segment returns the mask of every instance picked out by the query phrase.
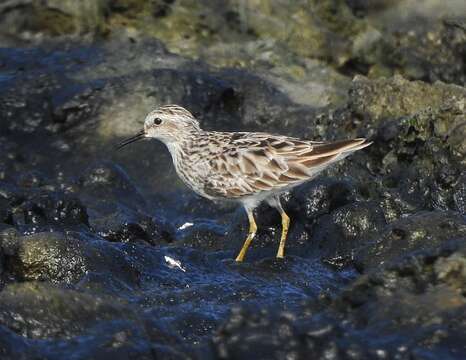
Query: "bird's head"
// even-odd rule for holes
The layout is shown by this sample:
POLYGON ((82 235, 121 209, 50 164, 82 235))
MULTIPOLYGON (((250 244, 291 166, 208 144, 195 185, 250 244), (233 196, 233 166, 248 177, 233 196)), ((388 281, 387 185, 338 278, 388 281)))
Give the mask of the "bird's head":
POLYGON ((146 138, 154 138, 160 140, 166 144, 169 144, 181 140, 187 135, 191 133, 200 131, 199 123, 189 111, 178 105, 165 105, 150 112, 146 117, 144 123, 144 128, 134 136, 123 141, 119 144, 119 148, 127 145, 133 142, 146 138))

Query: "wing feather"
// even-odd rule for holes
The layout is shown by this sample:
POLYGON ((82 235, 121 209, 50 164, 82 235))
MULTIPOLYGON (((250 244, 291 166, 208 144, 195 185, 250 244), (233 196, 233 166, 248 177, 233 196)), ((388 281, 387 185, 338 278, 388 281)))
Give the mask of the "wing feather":
POLYGON ((209 161, 215 167, 216 173, 210 175, 216 180, 216 186, 212 186, 213 178, 210 182, 209 189, 216 194, 224 193, 229 197, 237 198, 251 195, 263 191, 269 191, 275 189, 286 188, 310 179, 327 166, 354 151, 370 145, 365 139, 357 139, 332 142, 320 142, 306 141, 283 136, 278 136, 262 133, 233 133, 230 137, 230 141, 223 151, 209 161), (218 186, 222 189, 213 189, 218 186))

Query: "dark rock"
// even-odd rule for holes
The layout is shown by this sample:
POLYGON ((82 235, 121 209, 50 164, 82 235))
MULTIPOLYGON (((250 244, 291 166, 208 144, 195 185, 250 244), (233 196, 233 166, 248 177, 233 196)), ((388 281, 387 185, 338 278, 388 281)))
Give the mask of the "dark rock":
MULTIPOLYGON (((456 334, 463 332, 466 323, 461 309, 464 309, 464 274, 463 270, 464 254, 464 238, 454 242, 445 243, 435 249, 419 253, 415 256, 407 255, 405 259, 392 264, 388 269, 374 272, 370 275, 362 277, 349 287, 335 303, 338 309, 351 312, 350 316, 353 322, 363 326, 366 336, 376 329, 378 333, 389 334, 414 332, 416 340, 409 343, 399 335, 394 340, 397 344, 405 343, 407 353, 414 353, 436 351, 445 351, 455 357, 464 355, 464 348, 461 344, 456 334), (384 319, 388 320, 382 329, 377 325, 384 319), (435 325, 431 323, 436 318, 435 325)), ((395 354, 399 349, 392 348, 395 354)))
POLYGON ((17 334, 13 331, 2 325, 0 325, 0 348, 2 353, 2 357, 6 360, 11 360, 16 359, 25 360, 40 356, 39 355, 37 350, 33 349, 25 342, 23 337, 17 334))
POLYGON ((99 321, 108 321, 121 319, 123 314, 126 319, 138 320, 137 315, 129 310, 124 304, 111 298, 97 297, 67 289, 54 287, 50 285, 33 282, 13 284, 5 288, 0 294, 0 303, 2 304, 0 312, 0 323, 27 338, 67 338, 81 334, 99 321), (41 308, 45 311, 36 311, 41 308))
MULTIPOLYGON (((233 312, 228 320, 219 330, 213 340, 217 356, 222 359, 233 359, 248 358, 265 359, 285 357, 291 357, 298 358, 299 354, 299 347, 300 343, 295 336, 294 322, 295 316, 291 314, 283 314, 276 318, 271 316, 264 310, 249 311, 238 309, 233 309, 233 312)), ((313 357, 318 354, 315 352, 310 352, 306 355, 313 357)))
POLYGON ((32 235, 14 238, 17 244, 7 244, 7 272, 23 280, 38 280, 59 283, 73 284, 79 281, 87 274, 94 272, 112 272, 116 282, 125 282, 131 286, 138 286, 138 273, 129 262, 122 251, 102 241, 94 241, 85 238, 81 239, 71 234, 62 234, 55 232, 53 233, 39 233, 32 235))
POLYGON ((45 183, 44 175, 37 171, 30 171, 32 172, 28 172, 21 175, 18 181, 18 186, 30 188, 33 187, 40 187, 44 185, 45 183))
POLYGON ((112 163, 108 162, 93 165, 86 170, 79 180, 80 188, 80 197, 86 202, 89 212, 89 225, 98 235, 108 240, 116 242, 134 242, 141 241, 147 244, 164 244, 173 241, 174 231, 170 225, 160 217, 153 217, 150 213, 145 199, 129 178, 125 171, 120 167, 112 163))
POLYGON ((91 221, 91 225, 94 231, 100 236, 110 241, 117 242, 135 242, 142 241, 143 243, 155 245, 166 244, 173 241, 174 231, 169 224, 159 219, 147 215, 143 213, 137 213, 125 207, 121 207, 112 212, 106 212, 100 211, 91 221))
POLYGON ((145 200, 122 167, 110 162, 104 162, 95 164, 87 168, 81 176, 79 180, 79 184, 81 188, 80 194, 82 199, 88 203, 90 207, 94 210, 100 206, 105 207, 110 203, 112 207, 119 202, 131 208, 139 209, 145 207, 145 200), (107 201, 109 198, 111 202, 107 201))
POLYGON ((0 241, 2 254, 9 256, 17 253, 19 244, 17 237, 21 236, 15 228, 5 224, 0 223, 0 241))
MULTIPOLYGON (((105 189, 120 191, 136 192, 136 188, 131 182, 128 176, 120 166, 109 162, 96 164, 87 169, 80 179, 80 184, 85 187, 102 187, 105 189)), ((102 188, 97 190, 103 190, 102 188)))
POLYGON ((360 251, 356 252, 356 262, 361 270, 373 269, 379 266, 388 264, 399 259, 403 255, 412 251, 419 251, 438 247, 450 240, 466 236, 466 220, 462 217, 454 213, 432 212, 424 212, 397 220, 385 228, 381 235, 376 241, 360 251))
POLYGON ((86 263, 84 256, 84 246, 81 242, 63 235, 55 233, 40 233, 20 238, 16 238, 17 244, 17 253, 9 255, 9 271, 15 274, 24 280, 45 280, 55 282, 59 282, 72 283, 79 280, 83 276, 87 270, 86 263))
POLYGON ((71 227, 77 225, 81 225, 88 226, 88 215, 85 207, 80 200, 73 196, 58 192, 43 192, 36 195, 32 195, 28 200, 24 199, 11 210, 11 218, 14 226, 39 229, 41 226, 50 225, 58 225, 62 227, 71 227))
POLYGON ((11 215, 10 201, 6 198, 1 195, 0 196, 0 222, 3 223, 10 223, 12 222, 11 215))
POLYGON ((193 223, 188 221, 178 227, 176 246, 189 246, 206 250, 221 250, 229 247, 228 240, 228 232, 225 227, 217 223, 200 219, 194 219, 195 223, 193 223))
POLYGON ((331 257, 351 257, 355 249, 362 246, 379 233, 384 227, 386 223, 383 212, 375 203, 369 203, 356 202, 337 209, 330 214, 321 217, 313 229, 311 242, 314 248, 316 247, 331 257))
POLYGON ((464 264, 465 256, 464 239, 460 239, 414 257, 410 256, 386 269, 360 277, 333 299, 320 298, 321 302, 315 301, 304 307, 297 315, 284 312, 279 313, 256 309, 235 309, 213 338, 212 346, 218 358, 279 358, 288 356, 299 359, 329 357, 340 359, 355 358, 359 359, 420 357, 439 352, 453 358, 464 357, 465 351, 461 335, 466 329, 464 290, 464 264), (382 345, 377 341, 366 341, 381 338, 390 340, 382 345))
MULTIPOLYGON (((23 49, 21 50, 7 48, 0 51, 0 59, 8 59, 4 70, 15 75, 3 83, 3 95, 5 100, 0 108, 0 112, 5 121, 0 124, 1 130, 11 134, 21 133, 26 137, 22 140, 42 138, 52 136, 48 141, 43 142, 35 148, 48 149, 56 155, 70 152, 69 139, 56 139, 53 135, 61 132, 86 128, 86 120, 90 117, 95 116, 100 104, 95 101, 98 93, 101 82, 91 81, 84 85, 68 78, 65 72, 84 68, 86 62, 82 60, 83 54, 93 52, 95 48, 89 48, 75 52, 67 52, 64 59, 67 64, 60 63, 51 49, 52 54, 43 49, 33 49, 30 53, 23 49), (33 61, 36 57, 41 58, 42 62, 33 61), (25 67, 29 70, 24 72, 25 67)), ((34 158, 42 152, 29 153, 27 157, 34 158)), ((98 61, 98 56, 94 51, 94 62, 98 61)), ((45 159, 50 162, 50 158, 45 159)))
POLYGON ((457 211, 463 214, 464 216, 466 213, 466 174, 462 174, 457 180, 457 183, 454 189, 454 194, 453 196, 454 202, 456 206, 457 211))
MULTIPOLYGON (((420 82, 410 82, 399 77, 374 81, 356 77, 350 94, 349 113, 342 112, 337 114, 339 122, 346 124, 355 116, 365 120, 367 131, 375 133, 374 144, 364 154, 370 154, 368 168, 372 171, 363 178, 377 174, 383 176, 374 180, 368 189, 371 199, 379 198, 380 205, 384 210, 386 219, 391 222, 404 214, 410 214, 420 210, 458 210, 453 197, 464 167, 462 160, 465 153, 462 121, 464 110, 461 99, 465 96, 464 89, 460 87, 438 83, 432 85, 420 82)), ((354 170, 348 161, 342 167, 354 170)), ((360 177, 361 171, 351 173, 353 177, 360 177)))
MULTIPOLYGON (((153 339, 147 336, 147 331, 139 321, 123 320, 117 319, 113 321, 106 321, 103 325, 90 327, 91 336, 82 336, 79 342, 73 337, 61 340, 61 347, 52 349, 40 347, 41 342, 54 341, 53 338, 43 339, 29 339, 17 334, 3 326, 0 326, 1 337, 0 342, 0 347, 2 351, 2 358, 8 360, 19 359, 44 358, 56 360, 71 356, 78 360, 93 359, 127 359, 135 356, 139 359, 148 360, 153 359, 156 353, 157 358, 166 359, 173 359, 188 356, 189 352, 176 351, 164 344, 156 344, 163 336, 168 337, 161 329, 151 328, 150 330, 154 335, 153 339)), ((47 323, 56 326, 60 326, 59 319, 47 318, 47 323)), ((35 320, 32 316, 24 322, 35 320)), ((79 317, 75 317, 74 321, 80 321, 79 317)), ((41 330, 37 330, 38 336, 41 330)), ((77 304, 77 311, 80 311, 77 304)))
POLYGON ((285 199, 284 205, 286 210, 292 214, 294 218, 300 218, 306 225, 310 226, 315 222, 318 217, 327 214, 340 207, 354 202, 358 196, 356 187, 349 181, 320 177, 315 180, 298 187, 290 194, 289 199, 285 199))

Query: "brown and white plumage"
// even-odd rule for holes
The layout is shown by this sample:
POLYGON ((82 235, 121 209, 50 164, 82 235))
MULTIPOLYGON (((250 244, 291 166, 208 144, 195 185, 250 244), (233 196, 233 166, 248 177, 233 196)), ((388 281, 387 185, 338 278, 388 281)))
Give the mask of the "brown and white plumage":
POLYGON ((123 142, 121 147, 142 138, 156 138, 165 143, 171 154, 177 173, 185 184, 201 196, 214 200, 239 201, 246 209, 250 223, 250 233, 236 261, 242 261, 248 247, 254 236, 256 229, 252 211, 260 202, 266 201, 281 213, 283 226, 282 237, 277 257, 283 257, 284 247, 289 220, 280 203, 279 194, 312 179, 330 165, 371 144, 362 138, 332 142, 318 142, 264 133, 236 132, 214 132, 202 130, 197 121, 188 110, 176 105, 167 105, 153 111, 146 117, 143 130, 135 136, 123 142))
POLYGON ((207 164, 213 170, 205 180, 204 189, 208 196, 242 200, 242 198, 261 195, 267 196, 276 192, 282 192, 311 179, 332 163, 345 157, 352 152, 369 145, 364 139, 358 139, 327 143, 308 141, 282 136, 278 136, 262 133, 209 133, 212 138, 219 136, 224 144, 217 153, 212 154, 207 164))

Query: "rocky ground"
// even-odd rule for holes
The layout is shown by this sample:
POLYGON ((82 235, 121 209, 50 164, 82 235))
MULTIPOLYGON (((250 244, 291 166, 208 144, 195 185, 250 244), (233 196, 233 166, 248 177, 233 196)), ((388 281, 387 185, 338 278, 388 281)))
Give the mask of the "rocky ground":
POLYGON ((102 0, 58 1, 11 0, 0 2, 0 349, 1 359, 310 359, 466 359, 466 7, 462 1, 427 0, 420 8, 414 0, 384 1, 271 1, 176 1, 102 0), (268 131, 319 140, 365 136, 375 143, 282 198, 292 223, 285 260, 275 260, 281 221, 275 211, 264 205, 257 210, 259 233, 243 265, 232 261, 243 241, 248 223, 241 208, 207 202, 190 192, 177 180, 167 151, 157 142, 141 142, 116 152, 115 143, 139 130, 146 113, 157 105, 175 102, 190 109, 207 129, 268 131))

